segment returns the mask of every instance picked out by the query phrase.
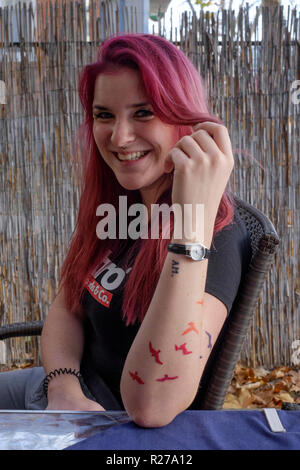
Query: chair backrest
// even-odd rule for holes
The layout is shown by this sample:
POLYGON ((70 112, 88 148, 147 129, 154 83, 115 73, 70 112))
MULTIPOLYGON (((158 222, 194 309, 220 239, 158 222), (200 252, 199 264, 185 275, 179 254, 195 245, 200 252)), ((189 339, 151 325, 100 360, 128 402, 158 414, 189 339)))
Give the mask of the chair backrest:
POLYGON ((235 366, 239 359, 242 346, 249 328, 254 312, 263 288, 264 281, 274 259, 279 242, 279 238, 271 221, 261 211, 236 196, 235 197, 238 211, 244 222, 250 236, 252 251, 252 256, 247 270, 240 284, 239 289, 231 310, 208 360, 202 376, 198 393, 190 409, 222 409, 229 386, 234 373, 235 366))

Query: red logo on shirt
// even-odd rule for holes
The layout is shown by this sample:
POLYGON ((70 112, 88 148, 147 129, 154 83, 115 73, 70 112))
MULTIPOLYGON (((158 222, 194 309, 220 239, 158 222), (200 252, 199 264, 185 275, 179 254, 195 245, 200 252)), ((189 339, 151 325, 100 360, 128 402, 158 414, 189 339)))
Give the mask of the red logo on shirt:
POLYGON ((93 278, 89 278, 87 282, 86 283, 86 287, 87 289, 90 293, 99 303, 108 308, 109 308, 111 300, 113 296, 113 294, 104 288, 93 278))

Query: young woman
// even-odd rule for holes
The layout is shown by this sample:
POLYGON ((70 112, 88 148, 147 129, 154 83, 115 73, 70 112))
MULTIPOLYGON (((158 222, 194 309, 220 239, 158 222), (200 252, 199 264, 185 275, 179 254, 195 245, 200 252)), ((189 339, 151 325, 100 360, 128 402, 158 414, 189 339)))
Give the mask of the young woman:
POLYGON ((201 79, 195 68, 182 52, 164 38, 145 34, 126 34, 107 39, 100 48, 96 62, 85 67, 80 78, 79 91, 84 113, 84 121, 79 131, 83 169, 80 205, 77 222, 62 270, 58 293, 46 317, 41 340, 43 369, 39 369, 41 374, 46 375, 46 398, 40 385, 29 407, 81 410, 125 409, 137 424, 147 427, 165 426, 178 414, 191 406, 197 394, 203 370, 235 297, 250 251, 248 235, 234 207, 234 201, 228 184, 234 162, 229 134, 222 122, 210 113, 201 79), (146 208, 148 237, 132 238, 127 231, 130 217, 124 219, 124 206, 120 207, 120 199, 129 208, 138 202, 146 208), (159 237, 151 238, 151 227, 158 222, 150 214, 154 204, 176 205, 183 210, 175 212, 168 223, 159 222, 159 237), (116 236, 102 236, 111 219, 99 229, 100 214, 108 203, 114 208, 116 219, 111 226, 120 228, 116 236), (198 206, 205 208, 200 224, 194 226, 198 206), (194 227, 192 239, 186 235, 185 227, 194 227), (197 253, 191 256, 191 241, 197 253))

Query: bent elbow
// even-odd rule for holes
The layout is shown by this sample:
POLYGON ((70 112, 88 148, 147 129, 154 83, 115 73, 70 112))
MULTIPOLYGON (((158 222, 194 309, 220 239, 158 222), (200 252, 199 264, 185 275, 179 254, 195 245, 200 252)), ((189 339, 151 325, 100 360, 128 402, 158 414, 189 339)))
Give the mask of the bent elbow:
POLYGON ((140 412, 136 411, 129 413, 130 417, 137 426, 145 428, 156 428, 163 427, 171 423, 179 413, 170 415, 167 415, 163 413, 158 414, 150 410, 144 410, 140 412))

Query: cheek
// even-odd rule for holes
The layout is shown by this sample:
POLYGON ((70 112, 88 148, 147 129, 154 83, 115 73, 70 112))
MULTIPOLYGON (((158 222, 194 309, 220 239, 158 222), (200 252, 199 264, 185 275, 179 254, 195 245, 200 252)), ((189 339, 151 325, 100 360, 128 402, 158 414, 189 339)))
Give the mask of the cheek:
POLYGON ((164 125, 160 125, 160 126, 153 128, 151 132, 149 132, 149 137, 150 141, 155 142, 156 146, 159 147, 162 153, 168 152, 179 140, 178 135, 178 130, 174 127, 165 127, 164 125))
POLYGON ((175 146, 179 139, 174 134, 174 132, 172 133, 171 134, 169 130, 169 133, 166 132, 164 137, 163 150, 164 156, 166 157, 170 150, 175 146))
POLYGON ((101 147, 103 147, 105 140, 105 130, 101 128, 101 130, 98 125, 94 125, 93 128, 93 133, 94 139, 96 143, 98 148, 101 147))
POLYGON ((98 135, 97 128, 94 124, 93 127, 93 132, 92 130, 93 136, 95 141, 98 142, 99 138, 98 140, 98 135))
POLYGON ((178 133, 178 127, 176 126, 167 126, 163 128, 162 129, 162 133, 165 144, 165 147, 168 147, 168 149, 172 148, 178 141, 179 140, 178 133))

